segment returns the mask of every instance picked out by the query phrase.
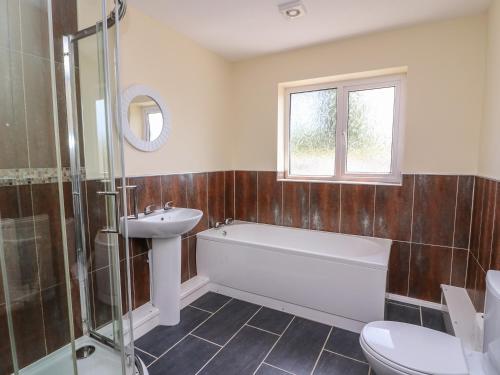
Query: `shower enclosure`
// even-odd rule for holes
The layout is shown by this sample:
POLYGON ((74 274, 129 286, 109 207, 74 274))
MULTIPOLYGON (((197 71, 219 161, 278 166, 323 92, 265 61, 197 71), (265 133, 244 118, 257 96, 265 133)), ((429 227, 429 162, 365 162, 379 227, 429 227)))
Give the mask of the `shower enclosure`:
POLYGON ((118 59, 120 22, 126 11, 126 0, 54 0, 0 0, 0 338, 0 374, 132 374, 137 371, 132 336, 129 254, 127 236, 119 231, 119 217, 126 214, 126 191, 122 151, 123 141, 119 127, 119 101, 118 59))

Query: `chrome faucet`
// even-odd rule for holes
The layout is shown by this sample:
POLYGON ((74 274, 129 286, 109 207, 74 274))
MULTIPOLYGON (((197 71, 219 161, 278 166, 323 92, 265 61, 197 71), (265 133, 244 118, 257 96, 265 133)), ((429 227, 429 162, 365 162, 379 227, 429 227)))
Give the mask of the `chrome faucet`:
POLYGON ((175 203, 172 201, 168 201, 164 206, 164 210, 167 211, 168 211, 174 208, 173 204, 175 203))
POLYGON ((216 222, 214 226, 215 229, 219 229, 225 226, 233 224, 234 220, 231 218, 227 218, 223 221, 225 222, 216 222))
POLYGON ((156 206, 157 205, 152 204, 147 206, 144 209, 144 215, 149 215, 155 212, 156 206))

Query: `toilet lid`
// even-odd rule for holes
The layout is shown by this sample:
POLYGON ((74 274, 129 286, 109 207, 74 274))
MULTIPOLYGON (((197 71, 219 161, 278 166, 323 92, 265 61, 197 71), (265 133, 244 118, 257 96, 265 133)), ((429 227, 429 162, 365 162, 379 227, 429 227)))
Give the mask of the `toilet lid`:
POLYGON ((364 341, 374 352, 385 358, 390 362, 409 369, 426 374, 441 375, 468 375, 468 369, 461 342, 458 338, 447 334, 419 326, 403 323, 388 321, 368 323, 363 329, 361 334, 364 341))

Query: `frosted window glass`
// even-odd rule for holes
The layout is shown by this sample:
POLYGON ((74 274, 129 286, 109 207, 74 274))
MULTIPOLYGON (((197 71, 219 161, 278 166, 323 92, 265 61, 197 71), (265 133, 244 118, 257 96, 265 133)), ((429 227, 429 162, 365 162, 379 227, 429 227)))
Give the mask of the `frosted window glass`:
POLYGON ((324 176, 333 176, 335 168, 335 144, 337 101, 337 89, 322 90, 290 94, 290 121, 289 166, 291 175, 324 176))
POLYGON ((395 87, 382 88, 348 92, 348 99, 347 149, 347 160, 346 167, 347 173, 390 173, 391 171, 394 112, 395 87))

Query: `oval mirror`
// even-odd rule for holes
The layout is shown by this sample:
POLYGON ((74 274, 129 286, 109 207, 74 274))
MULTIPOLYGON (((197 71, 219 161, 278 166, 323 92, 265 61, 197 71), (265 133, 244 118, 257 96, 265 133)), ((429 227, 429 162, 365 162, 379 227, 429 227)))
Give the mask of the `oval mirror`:
POLYGON ((130 87, 123 93, 122 100, 122 124, 125 138, 134 147, 142 151, 154 151, 160 148, 167 141, 169 130, 169 115, 166 106, 158 93, 146 86, 142 85, 135 85, 130 87))

